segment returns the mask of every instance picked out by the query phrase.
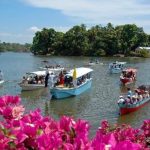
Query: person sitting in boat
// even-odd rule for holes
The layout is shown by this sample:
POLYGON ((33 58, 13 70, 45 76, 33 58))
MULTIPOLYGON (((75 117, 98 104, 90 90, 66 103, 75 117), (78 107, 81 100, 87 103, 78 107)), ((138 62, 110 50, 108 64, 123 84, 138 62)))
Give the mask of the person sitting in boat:
POLYGON ((131 99, 132 103, 132 104, 136 104, 137 103, 137 99, 135 95, 133 95, 131 99))
POLYGON ((124 96, 120 96, 118 101, 118 105, 121 104, 125 104, 125 101, 123 97, 124 96))
POLYGON ((148 91, 145 91, 145 95, 147 99, 149 96, 150 96, 148 91))
POLYGON ((26 77, 24 75, 22 81, 23 84, 27 84, 28 82, 26 77))
POLYGON ((128 95, 126 99, 125 98, 125 102, 128 106, 129 105, 132 103, 131 100, 131 95, 128 95))
POLYGON ((141 101, 143 100, 143 96, 140 94, 138 94, 138 100, 141 101))

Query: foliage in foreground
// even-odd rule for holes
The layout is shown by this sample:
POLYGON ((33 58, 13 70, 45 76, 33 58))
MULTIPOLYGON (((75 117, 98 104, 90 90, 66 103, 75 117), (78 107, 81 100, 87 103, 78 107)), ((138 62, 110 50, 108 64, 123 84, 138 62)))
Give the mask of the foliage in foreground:
POLYGON ((25 109, 20 103, 21 99, 17 96, 2 96, 0 99, 0 113, 1 117, 0 128, 0 149, 3 150, 29 150, 27 149, 34 150, 121 150, 141 150, 143 149, 148 150, 150 145, 150 120, 145 120, 141 128, 135 129, 128 125, 115 126, 111 127, 107 121, 102 121, 101 126, 97 131, 96 136, 92 139, 88 138, 89 132, 89 123, 86 121, 80 119, 76 121, 73 118, 65 116, 61 117, 59 121, 57 121, 50 117, 44 117, 40 114, 40 110, 38 109, 29 113, 24 114, 25 109))

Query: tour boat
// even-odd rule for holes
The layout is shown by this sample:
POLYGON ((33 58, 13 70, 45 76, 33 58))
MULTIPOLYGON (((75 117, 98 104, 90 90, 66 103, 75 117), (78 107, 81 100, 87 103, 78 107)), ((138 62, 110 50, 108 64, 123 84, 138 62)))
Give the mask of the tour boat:
POLYGON ((109 69, 110 73, 121 73, 122 71, 125 67, 126 62, 119 62, 117 61, 109 64, 109 69))
POLYGON ((122 75, 121 73, 120 80, 123 85, 125 85, 130 84, 136 81, 136 78, 137 70, 133 68, 129 68, 122 70, 122 75))
MULTIPOLYGON (((130 97, 130 101, 132 101, 132 103, 128 102, 129 103, 125 102, 128 101, 126 96, 124 99, 121 95, 121 99, 123 100, 119 101, 118 100, 118 104, 120 111, 120 115, 122 115, 130 113, 135 111, 142 107, 150 101, 149 91, 144 91, 143 93, 144 96, 141 97, 139 98, 141 99, 136 98, 136 96, 134 95, 130 97)), ((141 96, 142 94, 140 95, 141 96)))
MULTIPOLYGON (((20 83, 19 84, 22 89, 22 91, 30 91, 40 89, 45 87, 45 79, 46 71, 36 71, 34 72, 30 72, 26 73, 26 74, 23 78, 22 82, 20 83), (36 77, 38 81, 35 80, 35 76, 36 77)), ((50 76, 51 76, 51 72, 49 71, 50 76)))
POLYGON ((81 67, 80 68, 76 68, 67 73, 64 77, 64 79, 66 78, 71 78, 70 83, 65 84, 65 80, 64 80, 64 84, 59 84, 50 89, 50 91, 52 95, 52 97, 57 98, 55 99, 67 98, 67 97, 79 95, 87 90, 91 87, 92 81, 91 73, 93 70, 89 68, 81 67))

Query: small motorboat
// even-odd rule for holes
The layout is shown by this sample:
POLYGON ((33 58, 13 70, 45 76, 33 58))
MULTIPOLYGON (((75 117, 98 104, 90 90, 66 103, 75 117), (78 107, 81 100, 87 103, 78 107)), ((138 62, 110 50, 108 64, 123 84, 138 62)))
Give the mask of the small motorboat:
POLYGON ((132 83, 136 81, 137 69, 131 68, 126 68, 128 69, 124 69, 123 68, 122 73, 120 77, 120 80, 123 85, 131 84, 132 83))
POLYGON ((149 90, 150 88, 144 88, 147 86, 142 86, 140 87, 136 89, 135 88, 135 93, 132 95, 121 96, 120 97, 118 101, 118 105, 120 110, 120 115, 122 115, 130 113, 135 111, 142 107, 148 102, 150 101, 150 95, 149 97, 150 90, 149 90))
POLYGON ((126 62, 119 62, 117 61, 109 64, 109 69, 110 73, 121 73, 124 68, 125 68, 126 62))
POLYGON ((75 96, 79 95, 87 90, 91 87, 92 81, 91 73, 93 70, 89 68, 81 67, 80 68, 76 68, 71 70, 67 74, 63 75, 63 74, 59 76, 59 82, 54 87, 50 89, 50 92, 54 98, 59 99, 66 98, 71 96, 75 96))

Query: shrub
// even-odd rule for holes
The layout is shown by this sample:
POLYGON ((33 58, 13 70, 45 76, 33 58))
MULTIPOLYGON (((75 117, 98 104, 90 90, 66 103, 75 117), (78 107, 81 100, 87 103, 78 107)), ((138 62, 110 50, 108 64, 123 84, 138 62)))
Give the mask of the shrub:
POLYGON ((17 96, 2 96, 0 99, 0 115, 2 116, 2 120, 0 122, 0 150, 29 150, 27 149, 35 150, 121 150, 134 150, 149 149, 150 143, 150 120, 145 120, 141 128, 139 129, 135 129, 128 125, 115 126, 111 126, 106 120, 102 121, 101 125, 97 132, 95 137, 93 139, 89 139, 89 123, 86 121, 80 119, 76 121, 71 117, 63 116, 57 121, 50 117, 46 117, 42 116, 39 109, 37 109, 26 114, 24 114, 25 108, 20 104, 21 99, 17 96))

